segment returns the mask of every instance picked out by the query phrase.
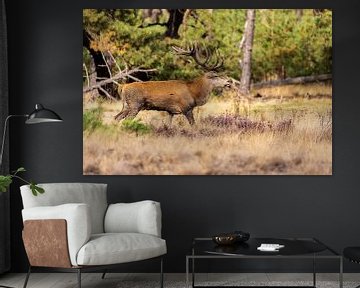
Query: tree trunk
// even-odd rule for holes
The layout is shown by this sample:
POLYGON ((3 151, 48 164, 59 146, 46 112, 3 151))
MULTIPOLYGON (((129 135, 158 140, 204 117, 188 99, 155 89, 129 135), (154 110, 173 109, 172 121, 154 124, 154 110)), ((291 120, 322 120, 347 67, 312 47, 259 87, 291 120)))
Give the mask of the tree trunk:
POLYGON ((303 16, 303 9, 295 9, 296 16, 298 21, 302 21, 301 20, 303 16))
POLYGON ((179 31, 180 26, 182 23, 184 18, 184 14, 186 10, 187 9, 169 9, 168 11, 170 15, 166 26, 167 28, 165 35, 166 36, 172 38, 179 38, 178 29, 179 31))
POLYGON ((243 59, 241 62, 242 73, 240 83, 240 93, 243 95, 249 94, 250 90, 251 72, 251 60, 253 44, 255 25, 255 16, 256 14, 255 9, 248 9, 246 13, 246 21, 244 31, 243 42, 240 48, 242 48, 243 52, 243 59))
MULTIPOLYGON (((91 35, 85 30, 83 28, 83 47, 85 47, 89 52, 92 58, 92 62, 89 73, 91 83, 92 82, 93 82, 95 78, 96 80, 106 78, 110 78, 111 76, 108 71, 107 66, 103 57, 103 56, 100 51, 96 51, 92 49, 90 44, 92 39, 91 35), (95 74, 93 70, 93 69, 95 69, 95 74)), ((106 86, 102 87, 103 88, 110 94, 114 96, 116 96, 116 94, 114 95, 114 90, 115 92, 117 87, 112 87, 115 85, 111 84, 107 84, 106 86)), ((100 95, 104 95, 104 93, 100 90, 98 91, 100 95)), ((90 84, 93 85, 93 83, 90 84)))
POLYGON ((151 23, 158 23, 159 21, 159 19, 162 14, 162 9, 142 9, 142 16, 143 20, 148 19, 146 18, 151 18, 151 23))
POLYGON ((146 18, 150 18, 152 14, 152 10, 154 9, 142 9, 142 17, 144 21, 146 18))

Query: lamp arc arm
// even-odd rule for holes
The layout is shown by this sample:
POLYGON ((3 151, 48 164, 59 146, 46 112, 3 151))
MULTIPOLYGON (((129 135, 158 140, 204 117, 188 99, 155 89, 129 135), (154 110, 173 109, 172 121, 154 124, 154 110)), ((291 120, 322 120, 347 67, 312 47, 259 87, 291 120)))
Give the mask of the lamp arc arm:
POLYGON ((4 124, 4 128, 2 138, 2 142, 0 154, 0 168, 2 167, 2 163, 3 157, 4 149, 6 138, 7 127, 8 125, 9 119, 16 117, 23 117, 25 118, 29 116, 26 114, 20 114, 18 115, 8 115, 5 120, 4 124))

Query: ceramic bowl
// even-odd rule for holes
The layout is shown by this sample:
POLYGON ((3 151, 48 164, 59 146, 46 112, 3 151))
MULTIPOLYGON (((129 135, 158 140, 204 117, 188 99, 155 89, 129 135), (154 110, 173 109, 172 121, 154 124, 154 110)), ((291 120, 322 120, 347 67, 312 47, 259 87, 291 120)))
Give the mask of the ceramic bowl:
POLYGON ((216 244, 221 245, 230 245, 234 244, 237 240, 237 235, 235 234, 218 234, 220 235, 213 236, 212 239, 216 244))

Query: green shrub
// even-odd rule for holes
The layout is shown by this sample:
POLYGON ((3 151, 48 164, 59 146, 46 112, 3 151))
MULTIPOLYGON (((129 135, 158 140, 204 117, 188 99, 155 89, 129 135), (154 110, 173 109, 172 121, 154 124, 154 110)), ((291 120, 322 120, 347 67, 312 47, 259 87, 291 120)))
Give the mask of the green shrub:
POLYGON ((122 128, 127 131, 136 133, 136 135, 149 133, 151 131, 151 127, 141 122, 141 120, 131 119, 124 119, 122 123, 122 128))
POLYGON ((102 119, 102 113, 103 111, 101 107, 97 107, 99 108, 93 108, 89 110, 83 112, 83 131, 93 132, 94 130, 99 128, 103 126, 102 119))

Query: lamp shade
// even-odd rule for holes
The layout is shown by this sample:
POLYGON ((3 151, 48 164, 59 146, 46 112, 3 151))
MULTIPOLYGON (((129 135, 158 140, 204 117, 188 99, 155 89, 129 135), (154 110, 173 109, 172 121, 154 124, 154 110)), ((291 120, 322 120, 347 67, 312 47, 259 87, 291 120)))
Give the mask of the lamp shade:
POLYGON ((50 109, 44 108, 44 106, 40 104, 36 104, 35 106, 35 110, 29 114, 26 121, 24 122, 27 124, 34 124, 50 122, 61 122, 63 121, 61 117, 56 113, 50 109))

